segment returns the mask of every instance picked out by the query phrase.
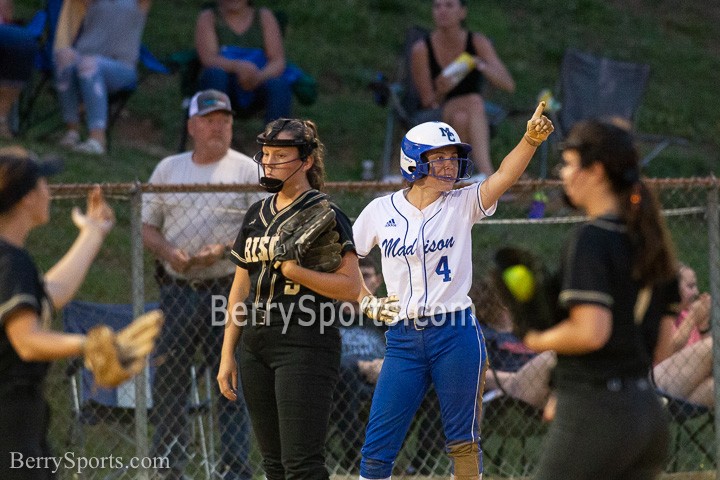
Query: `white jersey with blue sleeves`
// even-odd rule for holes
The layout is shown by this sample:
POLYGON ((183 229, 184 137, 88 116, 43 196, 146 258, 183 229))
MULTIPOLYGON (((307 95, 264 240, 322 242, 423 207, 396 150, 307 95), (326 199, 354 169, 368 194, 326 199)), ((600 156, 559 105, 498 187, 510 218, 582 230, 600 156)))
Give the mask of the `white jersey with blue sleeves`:
POLYGON ((398 293, 402 309, 398 319, 410 319, 461 310, 470 307, 472 302, 468 295, 472 280, 471 226, 477 221, 496 212, 496 203, 485 211, 480 200, 480 184, 474 184, 463 188, 443 193, 437 200, 421 211, 406 200, 404 190, 375 199, 361 212, 353 226, 353 233, 358 255, 362 257, 367 255, 374 246, 379 246, 382 258, 382 270, 388 293, 398 293))

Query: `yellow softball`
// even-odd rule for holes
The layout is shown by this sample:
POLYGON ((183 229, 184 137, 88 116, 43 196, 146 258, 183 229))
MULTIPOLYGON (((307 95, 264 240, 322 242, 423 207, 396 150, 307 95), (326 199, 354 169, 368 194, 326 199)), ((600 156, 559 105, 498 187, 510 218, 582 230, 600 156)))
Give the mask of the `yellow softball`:
POLYGON ((503 280, 509 290, 516 300, 523 303, 528 301, 533 297, 535 290, 535 280, 531 271, 524 265, 515 265, 505 269, 502 274, 503 280))

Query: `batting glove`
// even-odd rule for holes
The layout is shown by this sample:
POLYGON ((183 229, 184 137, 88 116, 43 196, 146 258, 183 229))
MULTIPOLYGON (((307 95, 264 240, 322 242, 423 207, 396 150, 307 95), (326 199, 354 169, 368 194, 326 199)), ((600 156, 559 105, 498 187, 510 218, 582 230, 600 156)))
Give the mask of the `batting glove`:
POLYGON ((360 305, 362 312, 368 317, 374 320, 378 320, 388 324, 396 323, 400 311, 399 298, 396 294, 389 294, 387 297, 379 298, 371 294, 367 295, 361 300, 360 305))
POLYGON ((537 147, 548 138, 550 134, 554 131, 554 127, 552 123, 546 116, 542 115, 546 103, 542 100, 538 105, 532 117, 527 123, 527 130, 524 136, 525 140, 531 145, 537 147))

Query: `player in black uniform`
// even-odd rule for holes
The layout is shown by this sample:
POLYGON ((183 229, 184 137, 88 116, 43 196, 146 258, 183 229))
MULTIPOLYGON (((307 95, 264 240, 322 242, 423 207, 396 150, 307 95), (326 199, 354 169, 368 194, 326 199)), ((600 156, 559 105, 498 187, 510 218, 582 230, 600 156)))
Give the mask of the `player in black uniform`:
POLYGON ((679 300, 674 249, 660 213, 658 201, 640 178, 640 167, 632 136, 625 130, 611 123, 584 121, 572 128, 564 149, 560 174, 568 200, 589 215, 589 221, 578 228, 568 240, 561 268, 562 282, 559 305, 566 310, 563 321, 542 332, 532 330, 523 338, 526 345, 535 351, 556 350, 558 357, 553 379, 558 396, 556 414, 547 438, 535 480, 566 478, 575 480, 616 479, 653 479, 660 474, 665 465, 668 445, 668 425, 665 413, 648 377, 651 366, 669 355, 672 323, 679 300))
POLYGON ((24 247, 27 237, 31 230, 48 222, 50 195, 45 177, 60 170, 59 162, 38 162, 33 155, 18 146, 0 150, 0 431, 0 477, 4 480, 41 480, 54 478, 52 462, 48 468, 18 468, 30 457, 50 457, 46 436, 49 418, 49 408, 43 396, 43 383, 51 360, 81 355, 85 336, 49 331, 51 315, 73 297, 85 276, 106 235, 114 223, 114 215, 97 186, 89 195, 87 213, 73 212, 73 221, 80 230, 78 238, 64 257, 43 276, 24 247))
POLYGON ((231 400, 235 399, 238 385, 235 349, 242 335, 239 358, 242 389, 262 456, 267 480, 328 478, 324 457, 324 447, 334 391, 339 375, 341 344, 338 327, 326 325, 336 312, 331 299, 358 301, 362 282, 349 219, 333 204, 342 251, 342 263, 333 273, 322 273, 304 268, 293 261, 285 261, 276 269, 271 261, 279 227, 302 210, 328 198, 319 191, 324 181, 323 148, 312 121, 280 119, 269 124, 256 140, 263 146, 256 159, 265 172, 259 183, 273 195, 249 207, 231 254, 237 268, 228 301, 228 314, 218 378, 221 393, 231 400), (240 324, 247 318, 246 327, 240 324))

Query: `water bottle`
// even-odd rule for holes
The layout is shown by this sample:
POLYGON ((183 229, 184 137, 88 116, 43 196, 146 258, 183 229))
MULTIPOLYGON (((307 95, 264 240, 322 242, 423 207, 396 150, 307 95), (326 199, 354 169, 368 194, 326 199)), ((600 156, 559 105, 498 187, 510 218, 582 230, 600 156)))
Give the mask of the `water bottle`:
POLYGON ((528 218, 532 219, 536 219, 543 218, 545 212, 545 208, 548 198, 544 191, 540 190, 535 193, 529 209, 528 218))
POLYGON ((463 52, 441 72, 442 75, 450 79, 451 79, 452 87, 453 88, 462 81, 462 80, 475 66, 475 58, 466 52, 463 52))

